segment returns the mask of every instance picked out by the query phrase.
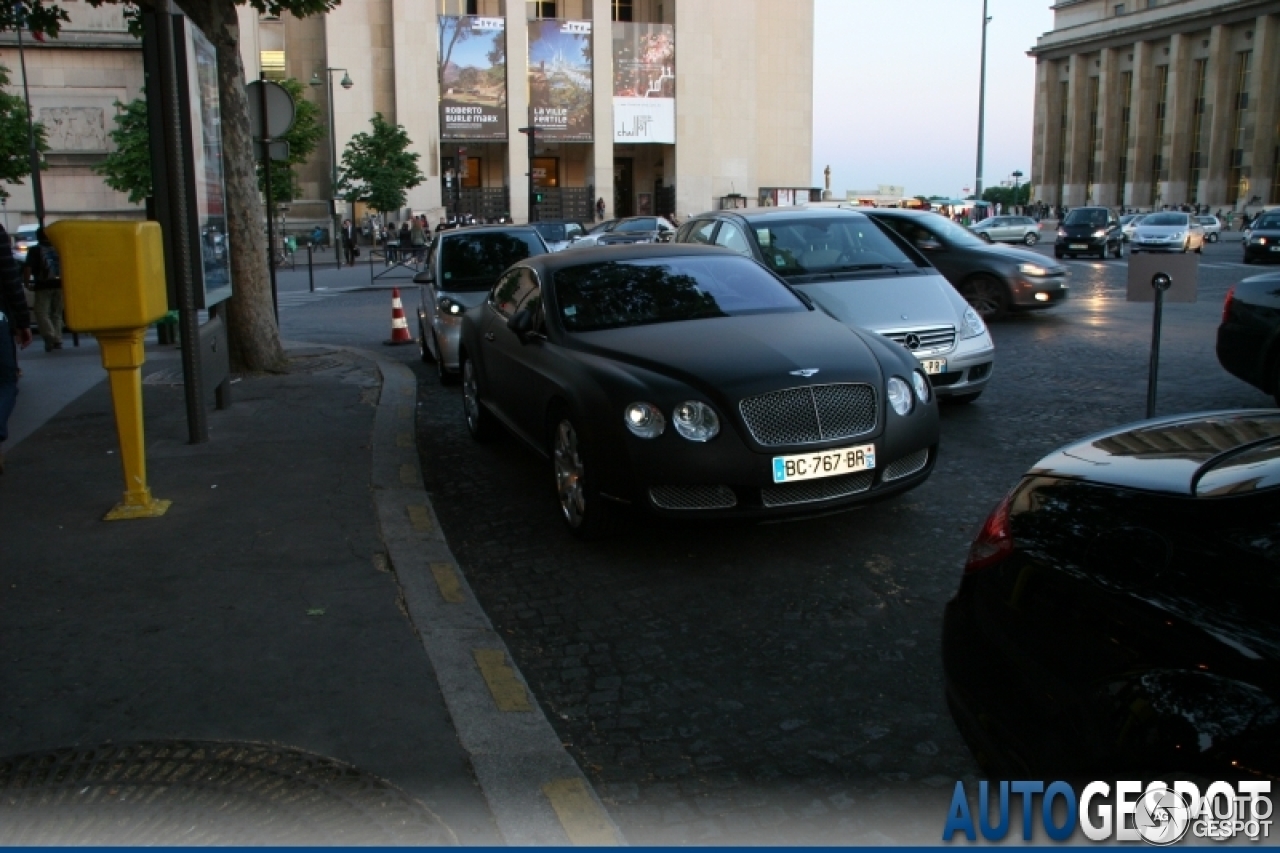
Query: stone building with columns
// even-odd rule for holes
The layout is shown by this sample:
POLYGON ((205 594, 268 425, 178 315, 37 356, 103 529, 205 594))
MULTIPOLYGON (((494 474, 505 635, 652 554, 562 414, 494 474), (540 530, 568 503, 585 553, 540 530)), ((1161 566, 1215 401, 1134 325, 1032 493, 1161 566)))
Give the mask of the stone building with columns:
POLYGON ((1053 7, 1055 28, 1040 38, 1029 54, 1037 60, 1032 168, 1032 202, 1071 206, 1091 204, 1142 209, 1201 204, 1213 210, 1249 210, 1280 203, 1280 0, 1060 0, 1053 7))

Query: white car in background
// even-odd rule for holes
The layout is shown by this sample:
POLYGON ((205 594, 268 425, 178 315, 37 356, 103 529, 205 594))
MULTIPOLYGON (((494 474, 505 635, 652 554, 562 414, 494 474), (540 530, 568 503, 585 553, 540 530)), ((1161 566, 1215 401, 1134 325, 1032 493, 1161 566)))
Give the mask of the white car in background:
POLYGON ((1215 243, 1219 241, 1221 231, 1223 230, 1223 224, 1218 217, 1210 215, 1195 217, 1204 229, 1206 242, 1215 243))
POLYGON ((1119 218, 1119 220, 1126 244, 1132 241, 1135 231, 1145 216, 1145 214, 1128 214, 1119 218))

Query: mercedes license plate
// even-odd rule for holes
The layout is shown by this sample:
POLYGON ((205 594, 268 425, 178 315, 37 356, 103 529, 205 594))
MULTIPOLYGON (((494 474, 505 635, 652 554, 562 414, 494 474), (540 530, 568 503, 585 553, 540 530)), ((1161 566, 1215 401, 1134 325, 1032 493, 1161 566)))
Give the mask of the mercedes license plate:
POLYGON ((795 455, 773 457, 773 477, 775 483, 780 483, 822 478, 873 469, 875 465, 875 444, 795 455))
POLYGON ((925 373, 931 375, 945 373, 947 370, 945 357, 936 359, 922 359, 920 363, 925 373))

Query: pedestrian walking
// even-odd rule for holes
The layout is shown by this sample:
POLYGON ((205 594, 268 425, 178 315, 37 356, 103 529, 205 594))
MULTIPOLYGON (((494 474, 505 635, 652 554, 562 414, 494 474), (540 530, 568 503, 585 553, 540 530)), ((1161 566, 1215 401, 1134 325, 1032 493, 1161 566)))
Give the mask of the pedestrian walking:
POLYGON ((49 241, 42 227, 36 230, 36 244, 30 247, 21 272, 24 286, 34 291, 35 312, 38 328, 46 352, 62 349, 63 311, 63 297, 59 255, 56 249, 49 241))
POLYGON ((341 229, 341 239, 342 245, 348 266, 355 266, 355 258, 358 251, 357 244, 357 235, 353 224, 350 219, 345 219, 342 224, 341 229))
POLYGON ((596 203, 595 207, 596 221, 603 221, 606 213, 606 204, 603 197, 599 197, 596 203))
POLYGON ((4 473, 3 443, 8 439, 8 420, 14 408, 18 391, 18 377, 17 348, 26 348, 31 343, 30 318, 17 263, 12 254, 12 242, 6 230, 0 225, 0 474, 4 473))
POLYGON ((412 248, 415 263, 421 263, 424 257, 427 244, 427 238, 421 218, 415 217, 413 221, 413 225, 410 232, 410 244, 412 248))

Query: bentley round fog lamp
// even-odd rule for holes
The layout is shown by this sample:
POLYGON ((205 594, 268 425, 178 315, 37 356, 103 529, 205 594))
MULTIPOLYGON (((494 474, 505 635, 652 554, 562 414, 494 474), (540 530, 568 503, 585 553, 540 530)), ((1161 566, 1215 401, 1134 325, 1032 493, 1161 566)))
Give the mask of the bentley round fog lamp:
POLYGON ((676 406, 673 412, 673 423, 677 432, 686 439, 698 442, 708 441, 718 434, 720 427, 718 416, 710 406, 700 401, 687 401, 676 406))
POLYGON ((907 383, 902 379, 896 376, 890 378, 887 383, 887 395, 890 406, 899 416, 905 416, 911 411, 912 403, 912 393, 907 383))
POLYGON ((931 389, 928 379, 918 371, 912 372, 912 383, 917 399, 922 403, 926 403, 930 400, 931 389))
POLYGON ((629 430, 635 435, 642 438, 655 438, 662 434, 665 428, 665 418, 657 407, 645 402, 637 402, 627 406, 624 411, 624 420, 629 430))

